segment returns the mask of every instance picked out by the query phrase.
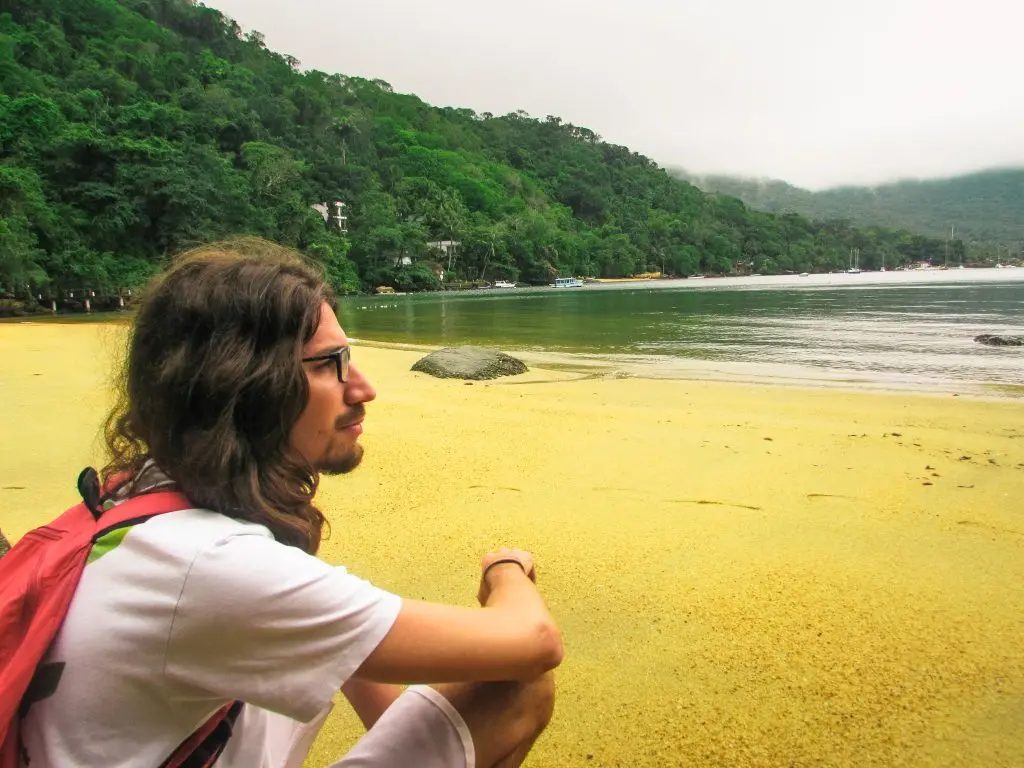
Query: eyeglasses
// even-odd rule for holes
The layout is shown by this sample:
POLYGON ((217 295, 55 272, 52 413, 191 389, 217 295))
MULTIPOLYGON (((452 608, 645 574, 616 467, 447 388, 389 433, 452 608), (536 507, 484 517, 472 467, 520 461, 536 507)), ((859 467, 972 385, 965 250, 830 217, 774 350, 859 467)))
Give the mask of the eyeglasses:
POLYGON ((327 354, 304 358, 300 362, 310 362, 333 361, 335 365, 339 382, 346 383, 349 377, 350 359, 350 348, 346 346, 327 354))

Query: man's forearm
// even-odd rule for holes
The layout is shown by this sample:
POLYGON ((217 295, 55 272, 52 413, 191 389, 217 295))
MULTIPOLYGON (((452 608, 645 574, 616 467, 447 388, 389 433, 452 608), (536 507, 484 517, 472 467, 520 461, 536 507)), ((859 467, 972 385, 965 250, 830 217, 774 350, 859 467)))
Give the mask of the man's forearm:
POLYGON ((402 686, 384 683, 377 683, 352 677, 342 687, 342 692, 353 708, 366 728, 370 729, 387 709, 398 697, 403 691, 402 686))

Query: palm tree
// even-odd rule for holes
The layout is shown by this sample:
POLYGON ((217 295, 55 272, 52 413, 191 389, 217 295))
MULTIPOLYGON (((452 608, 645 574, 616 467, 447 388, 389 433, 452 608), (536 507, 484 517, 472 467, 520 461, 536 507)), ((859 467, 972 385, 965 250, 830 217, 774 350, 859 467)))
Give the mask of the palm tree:
POLYGON ((351 115, 347 114, 338 117, 333 121, 332 128, 340 143, 341 155, 341 160, 343 165, 347 165, 347 154, 349 147, 349 140, 358 134, 359 130, 351 115))

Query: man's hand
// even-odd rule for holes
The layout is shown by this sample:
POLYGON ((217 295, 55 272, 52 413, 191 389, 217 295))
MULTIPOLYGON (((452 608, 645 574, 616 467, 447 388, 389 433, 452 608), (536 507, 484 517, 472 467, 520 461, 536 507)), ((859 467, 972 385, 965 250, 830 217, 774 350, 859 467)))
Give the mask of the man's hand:
POLYGON ((530 580, 536 583, 536 572, 533 557, 530 553, 523 550, 502 548, 484 555, 481 564, 481 579, 478 594, 478 600, 481 606, 485 605, 491 593, 491 585, 489 580, 496 571, 505 568, 521 569, 530 580), (515 562, 505 563, 498 562, 505 560, 510 560, 515 562))

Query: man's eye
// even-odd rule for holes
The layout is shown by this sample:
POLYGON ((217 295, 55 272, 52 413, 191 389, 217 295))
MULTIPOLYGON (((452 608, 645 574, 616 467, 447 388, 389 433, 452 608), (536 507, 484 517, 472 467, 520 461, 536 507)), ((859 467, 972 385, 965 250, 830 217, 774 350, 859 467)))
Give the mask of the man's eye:
POLYGON ((319 368, 323 369, 334 366, 333 358, 328 358, 319 364, 319 368))

